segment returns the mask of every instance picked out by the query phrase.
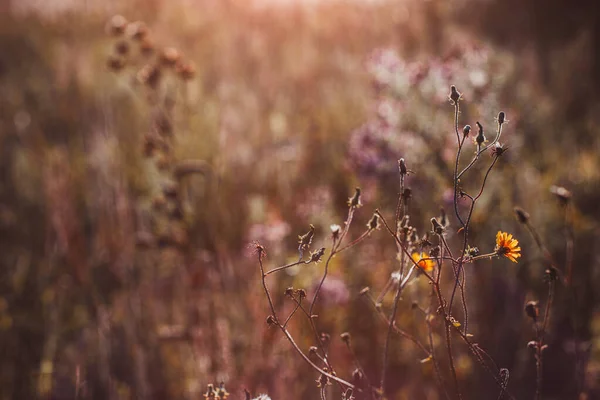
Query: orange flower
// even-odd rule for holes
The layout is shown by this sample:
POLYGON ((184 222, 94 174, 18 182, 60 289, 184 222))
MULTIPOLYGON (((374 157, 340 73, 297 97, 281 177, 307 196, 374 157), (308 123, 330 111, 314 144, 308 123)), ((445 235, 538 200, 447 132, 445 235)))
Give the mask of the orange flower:
POLYGON ((505 232, 498 231, 496 238, 496 246, 495 251, 498 256, 504 256, 516 263, 517 262, 517 258, 521 257, 521 249, 518 240, 513 238, 512 234, 509 234, 505 232))
POLYGON ((429 272, 433 270, 434 266, 434 261, 431 259, 429 257, 426 253, 420 253, 420 254, 416 252, 412 254, 412 258, 419 268, 423 269, 424 271, 429 272))

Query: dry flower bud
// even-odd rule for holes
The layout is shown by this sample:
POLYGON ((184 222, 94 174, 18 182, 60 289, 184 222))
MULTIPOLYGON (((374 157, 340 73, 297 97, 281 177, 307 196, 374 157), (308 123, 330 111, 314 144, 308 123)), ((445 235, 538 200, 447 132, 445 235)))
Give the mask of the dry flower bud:
POLYGON ((525 310, 526 314, 535 322, 536 322, 539 315, 539 305, 537 301, 530 301, 526 303, 525 310))
POLYGON ((465 125, 463 128, 463 133, 464 137, 468 137, 470 133, 471 129, 471 126, 469 125, 465 125))
POLYGON ((330 224, 330 228, 332 235, 333 240, 335 241, 338 239, 341 232, 341 228, 340 225, 336 224, 332 224, 331 226, 330 224))
POLYGON ((351 207, 358 208, 362 206, 361 199, 361 189, 357 187, 356 186, 354 196, 349 199, 348 202, 349 207, 351 207))
POLYGON ((115 53, 120 54, 118 55, 124 56, 128 54, 129 52, 129 45, 127 41, 123 40, 119 40, 119 41, 115 43, 114 48, 115 53))
POLYGON ((558 277, 558 271, 554 266, 553 268, 552 266, 545 270, 545 279, 550 282, 551 281, 556 281, 558 277))
POLYGON ((443 233, 443 228, 436 218, 431 218, 432 227, 432 231, 437 234, 440 235, 443 233))
POLYGON ((534 341, 529 341, 527 345, 527 347, 534 350, 537 349, 538 343, 537 341, 533 340, 534 341))
POLYGON ((314 262, 316 263, 320 262, 325 252, 325 248, 323 247, 313 252, 311 252, 310 257, 310 262, 314 262))
POLYGON ((454 103, 452 104, 458 104, 459 100, 460 100, 462 95, 461 94, 456 88, 453 84, 451 87, 451 92, 449 96, 450 100, 454 103))
POLYGON ((505 118, 505 113, 502 111, 500 111, 497 117, 498 124, 501 125, 506 122, 507 122, 505 118))
POLYGON ((516 216, 519 223, 523 224, 527 224, 530 218, 530 215, 523 209, 519 207, 515 207, 514 210, 516 216))
POLYGON ((147 36, 140 40, 139 47, 139 49, 141 54, 147 56, 153 53, 155 48, 154 42, 147 36))
POLYGON ((170 47, 163 49, 159 57, 161 63, 166 66, 175 66, 178 61, 180 60, 181 56, 179 52, 176 48, 170 47))
POLYGON ((285 293, 284 291, 285 296, 292 298, 294 294, 294 288, 292 287, 288 287, 287 289, 286 287, 285 293))
POLYGON ((127 22, 126 18, 121 15, 114 15, 110 20, 107 25, 107 32, 112 35, 116 36, 120 36, 124 33, 128 22, 127 22))
POLYGON ((307 233, 303 235, 299 235, 299 243, 301 248, 304 249, 309 248, 311 243, 314 236, 315 228, 311 223, 310 225, 310 229, 307 233))
POLYGON ((348 345, 350 344, 351 337, 350 333, 346 332, 345 332, 340 335, 341 340, 348 345))
POLYGON ((322 343, 327 343, 329 342, 331 337, 329 337, 331 336, 327 333, 324 332, 320 334, 320 339, 322 343))
POLYGON ((107 66, 110 70, 114 71, 118 71, 122 70, 125 66, 126 64, 124 59, 117 56, 110 56, 107 61, 107 66))
POLYGON ((149 31, 145 23, 141 21, 135 21, 137 22, 130 23, 127 27, 127 32, 130 37, 135 40, 141 40, 148 36, 149 31))
POLYGON ((408 173, 404 158, 400 158, 398 161, 399 169, 401 175, 407 175, 408 173))
POLYGON ((152 88, 156 88, 160 80, 161 76, 161 71, 159 67, 151 64, 148 64, 143 67, 140 70, 137 74, 137 78, 139 82, 152 88))
POLYGON ((562 205, 567 205, 570 200, 572 196, 572 193, 568 190, 566 188, 554 185, 550 187, 550 192, 556 196, 558 198, 562 205))
POLYGON ((478 149, 486 140, 486 138, 484 134, 484 130, 482 125, 481 125, 478 120, 476 123, 478 127, 478 134, 476 138, 476 144, 478 145, 478 149))
POLYGON ((359 295, 366 295, 370 290, 369 286, 364 288, 359 292, 359 295))
POLYGON ((370 230, 374 230, 379 228, 379 217, 377 214, 373 214, 372 218, 371 218, 367 224, 368 229, 370 230))
POLYGON ((309 349, 309 353, 310 355, 317 354, 317 350, 318 350, 316 346, 311 346, 309 349))
POLYGON ((185 81, 190 80, 194 78, 196 73, 196 67, 194 63, 190 61, 191 62, 179 62, 176 67, 176 71, 180 78, 185 81))
POLYGON ((266 323, 270 326, 274 325, 276 324, 276 320, 274 316, 273 315, 269 315, 266 320, 266 323))

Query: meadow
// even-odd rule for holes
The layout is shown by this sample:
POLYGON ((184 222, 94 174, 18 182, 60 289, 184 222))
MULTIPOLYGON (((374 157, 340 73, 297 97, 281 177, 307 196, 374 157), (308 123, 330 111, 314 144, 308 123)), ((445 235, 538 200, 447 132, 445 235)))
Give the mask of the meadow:
POLYGON ((504 2, 455 1, 348 1, 136 0, 65 2, 2 0, 0 8, 0 399, 430 399, 600 399, 600 300, 594 288, 599 282, 600 195, 599 38, 593 15, 554 0, 548 8, 532 0, 498 23, 504 2), (579 30, 555 20, 578 17, 579 30))

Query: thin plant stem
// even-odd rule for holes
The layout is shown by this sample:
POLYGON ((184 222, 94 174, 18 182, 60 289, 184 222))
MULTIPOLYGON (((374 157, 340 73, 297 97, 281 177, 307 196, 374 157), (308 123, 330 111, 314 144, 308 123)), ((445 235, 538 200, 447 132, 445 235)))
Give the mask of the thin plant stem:
POLYGON ((320 368, 309 359, 299 347, 287 329, 282 325, 279 322, 272 298, 265 280, 265 273, 262 261, 263 254, 261 250, 257 250, 260 268, 262 285, 269 304, 270 309, 275 323, 280 329, 295 350, 304 360, 308 364, 319 373, 346 387, 355 389, 355 386, 348 382, 320 368))

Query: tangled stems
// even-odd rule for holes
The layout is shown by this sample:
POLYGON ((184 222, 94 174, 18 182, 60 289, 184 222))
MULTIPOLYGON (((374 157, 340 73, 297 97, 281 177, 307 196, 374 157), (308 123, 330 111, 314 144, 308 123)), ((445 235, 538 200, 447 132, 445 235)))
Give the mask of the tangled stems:
POLYGON ((348 388, 355 389, 354 385, 322 369, 312 362, 302 351, 296 343, 286 327, 280 323, 266 282, 266 276, 263 265, 262 260, 264 249, 257 247, 257 255, 260 268, 262 285, 269 304, 273 319, 271 323, 276 325, 283 333, 292 346, 296 351, 311 367, 322 375, 348 388))

